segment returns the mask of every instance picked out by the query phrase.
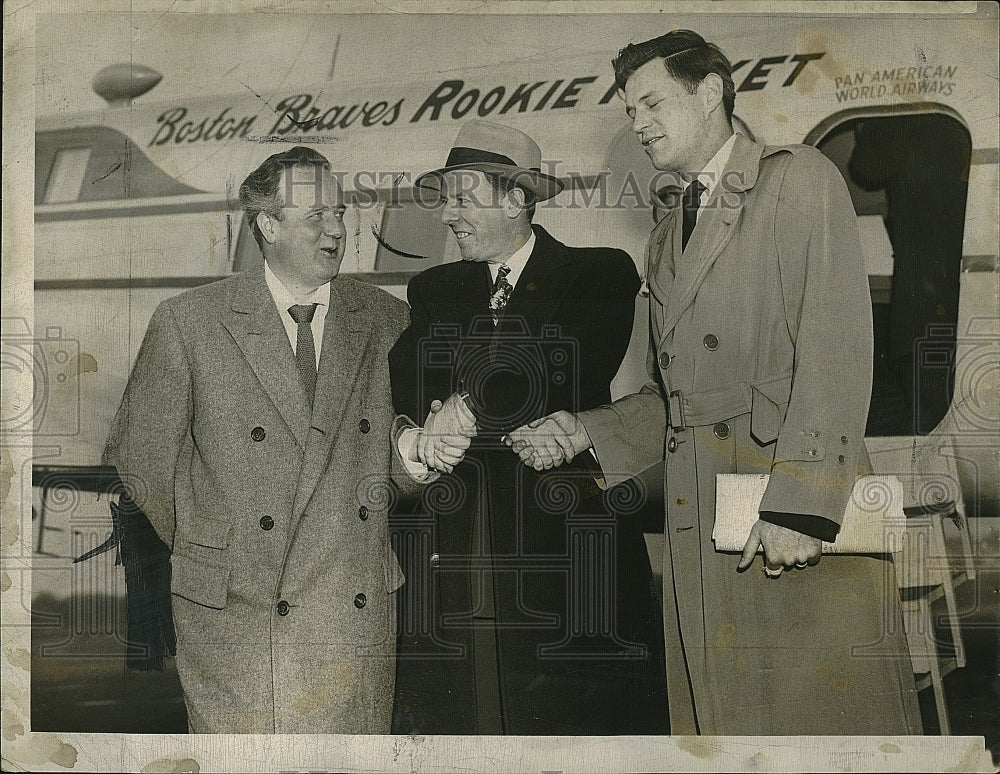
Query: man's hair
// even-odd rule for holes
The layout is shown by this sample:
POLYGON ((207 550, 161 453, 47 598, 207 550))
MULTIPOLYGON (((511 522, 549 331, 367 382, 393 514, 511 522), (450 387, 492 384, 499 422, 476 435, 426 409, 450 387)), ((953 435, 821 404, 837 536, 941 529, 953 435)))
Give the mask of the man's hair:
POLYGON ((285 202, 279 187, 283 170, 298 166, 312 166, 318 169, 329 166, 328 160, 314 149, 303 146, 297 146, 269 157, 242 182, 239 191, 239 198, 252 232, 259 246, 263 249, 263 238, 257 223, 257 216, 262 212, 279 221, 283 219, 282 208, 285 202))
POLYGON ((536 198, 533 191, 511 179, 496 173, 484 173, 494 192, 499 196, 504 196, 509 194, 514 188, 518 188, 523 192, 525 205, 524 210, 527 216, 529 222, 531 222, 535 214, 536 198))
POLYGON ((694 94, 698 86, 708 74, 716 73, 723 81, 723 104, 727 120, 731 127, 735 98, 735 89, 730 62, 718 46, 707 42, 698 34, 689 30, 675 30, 662 36, 637 44, 629 44, 622 48, 612 63, 618 88, 623 91, 628 80, 636 70, 654 59, 661 59, 669 75, 683 85, 688 94, 694 94))

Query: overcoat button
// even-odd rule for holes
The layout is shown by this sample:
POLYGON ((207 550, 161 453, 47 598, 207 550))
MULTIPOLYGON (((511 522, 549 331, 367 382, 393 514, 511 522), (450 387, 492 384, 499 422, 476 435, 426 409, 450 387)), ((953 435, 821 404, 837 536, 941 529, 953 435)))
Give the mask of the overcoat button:
POLYGON ((367 602, 366 594, 362 593, 358 593, 354 599, 354 604, 356 608, 360 609, 364 608, 367 602))
POLYGON ((367 520, 369 516, 369 512, 366 506, 362 505, 359 509, 358 513, 359 517, 362 521, 367 520))
POLYGON ((728 424, 724 422, 720 422, 714 425, 713 432, 716 438, 720 440, 726 440, 730 435, 730 428, 728 424))
POLYGON ((668 451, 672 453, 676 451, 678 444, 676 438, 671 437, 667 443, 667 447, 668 451))
POLYGON ((842 436, 841 439, 841 443, 845 445, 848 444, 848 439, 846 436, 842 436))
POLYGON ((277 612, 279 616, 286 616, 289 611, 289 604, 283 600, 278 602, 277 607, 277 612))
POLYGON ((266 515, 261 518, 259 522, 260 526, 263 530, 267 531, 271 530, 274 526, 274 521, 272 517, 266 515))
POLYGON ((669 353, 665 352, 661 352, 658 358, 660 367, 665 369, 669 366, 671 361, 671 357, 669 353))
POLYGON ((705 348, 711 351, 715 351, 719 345, 719 339, 713 334, 708 334, 704 337, 703 342, 705 348))
POLYGON ((440 554, 435 553, 430 556, 429 560, 432 567, 439 567, 440 563, 440 554))
POLYGON ((258 426, 253 428, 250 435, 252 440, 256 442, 263 441, 266 435, 264 428, 258 426))
POLYGON ((365 418, 360 420, 359 426, 361 433, 368 433, 370 429, 370 422, 365 418))

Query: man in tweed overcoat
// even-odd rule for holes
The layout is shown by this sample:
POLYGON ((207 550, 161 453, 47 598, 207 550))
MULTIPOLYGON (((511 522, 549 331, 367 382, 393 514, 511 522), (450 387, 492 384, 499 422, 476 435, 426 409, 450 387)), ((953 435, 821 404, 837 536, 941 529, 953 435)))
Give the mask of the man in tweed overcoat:
POLYGON ((404 580, 386 534, 390 473, 405 487, 414 487, 395 449, 387 353, 408 322, 406 306, 383 291, 338 274, 344 252, 343 195, 324 157, 301 146, 269 158, 246 179, 239 194, 265 262, 245 272, 186 292, 161 303, 151 319, 106 448, 106 463, 116 466, 131 495, 171 551, 172 606, 177 638, 177 663, 192 733, 388 733, 394 685, 395 593, 404 580), (291 309, 313 309, 312 320, 294 320, 291 309))

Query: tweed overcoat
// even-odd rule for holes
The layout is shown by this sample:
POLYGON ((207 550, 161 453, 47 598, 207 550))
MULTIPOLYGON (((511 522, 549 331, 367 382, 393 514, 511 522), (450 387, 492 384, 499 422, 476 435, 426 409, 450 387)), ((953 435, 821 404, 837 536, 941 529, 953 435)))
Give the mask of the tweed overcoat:
POLYGON ((116 468, 163 541, 171 548, 171 593, 177 641, 177 663, 192 733, 388 733, 394 680, 395 592, 404 580, 387 538, 390 473, 404 486, 410 486, 389 440, 394 422, 386 357, 407 320, 406 305, 376 288, 342 276, 332 280, 313 410, 311 414, 291 348, 261 266, 179 295, 161 303, 151 319, 106 448, 105 461, 116 468))
MULTIPOLYGON (((562 469, 538 474, 499 441, 502 434, 558 409, 573 411, 610 402, 610 385, 629 345, 639 280, 632 258, 619 249, 567 247, 535 225, 536 242, 496 329, 487 313, 492 281, 486 263, 455 262, 430 269, 410 281, 411 324, 390 354, 394 400, 398 413, 424 415, 432 398, 444 399, 464 385, 476 410, 479 435, 455 472, 428 486, 401 556, 408 580, 404 593, 394 733, 488 733, 479 716, 502 717, 502 731, 509 734, 666 733, 662 638, 648 554, 635 517, 616 518, 585 465, 589 452, 562 469), (499 676, 499 708, 493 711, 483 670, 499 676)), ((625 496, 633 512, 642 503, 625 496)))
POLYGON ((840 173, 819 151, 805 146, 764 147, 739 135, 717 189, 703 209, 687 247, 682 251, 680 211, 670 211, 652 231, 647 256, 651 329, 649 366, 652 382, 639 393, 582 415, 609 486, 665 459, 664 621, 672 734, 919 734, 919 717, 891 562, 881 557, 825 555, 817 566, 766 580, 760 554, 747 572, 736 573, 739 556, 713 550, 716 473, 771 473, 760 510, 820 516, 840 523, 856 476, 868 463, 863 441, 871 388, 872 332, 870 297, 852 202, 840 173))

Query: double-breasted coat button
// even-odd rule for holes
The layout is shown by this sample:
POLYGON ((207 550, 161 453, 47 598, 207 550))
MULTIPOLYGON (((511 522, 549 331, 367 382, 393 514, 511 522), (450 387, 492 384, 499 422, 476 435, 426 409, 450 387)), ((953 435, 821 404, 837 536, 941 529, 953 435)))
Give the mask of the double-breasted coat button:
POLYGON ((368 519, 369 515, 369 511, 366 506, 362 505, 359 509, 358 514, 359 518, 363 521, 368 519))
POLYGON ((252 440, 256 442, 263 441, 266 435, 264 428, 258 426, 253 428, 250 435, 252 440))
POLYGON ((367 603, 367 599, 365 593, 357 593, 354 599, 354 604, 356 608, 360 609, 364 608, 367 603))
POLYGON ((284 600, 280 600, 277 605, 277 612, 279 616, 286 616, 289 611, 289 604, 284 600))
POLYGON ((665 352, 661 352, 658 357, 660 367, 665 369, 669 366, 671 361, 671 357, 669 353, 665 352))
POLYGON ((261 518, 259 522, 260 526, 263 530, 267 531, 271 530, 274 526, 274 521, 272 517, 266 515, 261 518))
POLYGON ((842 436, 841 439, 841 443, 845 445, 848 444, 848 439, 846 436, 842 436))
POLYGON ((667 447, 668 451, 671 453, 675 452, 678 446, 678 442, 677 442, 676 438, 672 437, 668 440, 667 447))
POLYGON ((370 422, 366 418, 362 418, 359 423, 359 428, 362 433, 368 433, 370 429, 370 422))
POLYGON ((439 567, 440 563, 440 555, 437 553, 432 553, 429 559, 431 567, 439 567))
POLYGON ((719 422, 713 426, 713 432, 716 438, 720 440, 726 440, 730 435, 730 426, 725 422, 719 422))
POLYGON ((713 334, 708 334, 704 337, 703 342, 705 348, 711 351, 715 351, 719 345, 719 339, 713 334))

